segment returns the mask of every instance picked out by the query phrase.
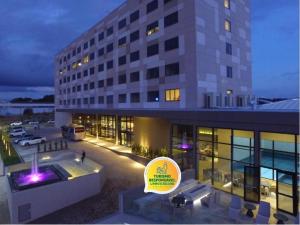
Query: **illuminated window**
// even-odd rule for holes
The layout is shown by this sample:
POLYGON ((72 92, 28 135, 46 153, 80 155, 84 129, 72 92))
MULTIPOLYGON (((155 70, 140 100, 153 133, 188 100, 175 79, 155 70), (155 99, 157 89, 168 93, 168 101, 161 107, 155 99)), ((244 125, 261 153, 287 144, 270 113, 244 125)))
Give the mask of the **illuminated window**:
POLYGON ((224 0, 224 7, 228 9, 230 9, 230 0, 224 0))
POLYGON ((159 26, 158 21, 157 21, 153 23, 148 25, 147 28, 146 35, 149 36, 159 31, 159 26))
POLYGON ((225 25, 225 30, 229 32, 231 32, 231 22, 230 21, 226 19, 225 22, 224 27, 225 25))
POLYGON ((226 92, 227 95, 232 95, 233 94, 233 90, 228 89, 226 92))
POLYGON ((83 63, 86 64, 89 62, 89 56, 87 54, 83 59, 83 63))
POLYGON ((180 89, 169 89, 171 90, 166 90, 165 93, 165 101, 169 102, 172 101, 180 101, 180 89))
POLYGON ((77 64, 78 63, 74 62, 72 64, 72 69, 76 69, 77 68, 77 64))

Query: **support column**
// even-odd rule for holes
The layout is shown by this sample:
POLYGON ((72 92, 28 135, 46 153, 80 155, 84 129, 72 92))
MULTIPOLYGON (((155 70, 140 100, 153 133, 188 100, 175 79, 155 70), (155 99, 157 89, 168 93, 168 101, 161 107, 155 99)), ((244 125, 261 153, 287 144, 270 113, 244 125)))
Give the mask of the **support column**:
POLYGON ((197 126, 193 125, 193 147, 194 159, 195 179, 198 180, 199 178, 199 160, 197 150, 197 126))
POLYGON ((115 115, 115 122, 116 120, 115 125, 115 144, 118 145, 119 143, 119 119, 118 115, 115 115))
POLYGON ((254 165, 258 167, 260 166, 260 132, 258 131, 254 131, 254 165))

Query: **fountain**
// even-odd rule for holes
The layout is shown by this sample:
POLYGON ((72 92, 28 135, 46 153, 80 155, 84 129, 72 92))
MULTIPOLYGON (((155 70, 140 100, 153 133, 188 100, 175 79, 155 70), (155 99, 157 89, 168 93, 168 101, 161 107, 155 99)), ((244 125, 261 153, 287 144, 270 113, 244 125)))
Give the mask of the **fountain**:
POLYGON ((68 179, 67 178, 64 174, 63 169, 57 165, 47 165, 39 167, 38 162, 38 157, 37 153, 34 153, 33 156, 32 164, 31 165, 31 169, 21 170, 23 171, 12 172, 10 176, 10 182, 14 190, 22 190, 40 186, 60 181, 68 179))
POLYGON ((180 149, 185 150, 191 149, 190 148, 190 146, 187 142, 187 135, 185 131, 183 134, 182 141, 182 142, 179 146, 180 149))

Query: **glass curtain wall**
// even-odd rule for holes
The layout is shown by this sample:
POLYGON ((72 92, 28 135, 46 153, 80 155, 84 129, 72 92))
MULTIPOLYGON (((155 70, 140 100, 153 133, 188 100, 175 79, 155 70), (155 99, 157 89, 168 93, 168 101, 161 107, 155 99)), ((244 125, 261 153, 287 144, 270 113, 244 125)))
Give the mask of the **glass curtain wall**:
POLYGON ((198 128, 197 135, 198 145, 197 143, 199 163, 199 178, 201 182, 212 183, 215 188, 242 196, 244 191, 243 187, 244 181, 244 166, 253 164, 254 148, 254 133, 250 131, 243 131, 227 129, 211 128, 198 128))
POLYGON ((123 116, 125 117, 119 117, 119 144, 121 145, 128 146, 128 147, 132 146, 133 140, 133 134, 134 124, 133 117, 123 116))
POLYGON ((74 124, 81 125, 85 127, 85 130, 88 135, 96 136, 97 130, 97 126, 96 115, 89 115, 79 114, 75 114, 72 119, 72 123, 74 124))
POLYGON ((173 125, 172 128, 172 153, 173 159, 177 162, 181 169, 182 170, 184 170, 194 168, 194 163, 193 138, 193 126, 185 125, 173 125))
POLYGON ((116 117, 114 116, 98 116, 99 123, 98 127, 98 131, 99 137, 103 138, 108 141, 113 142, 115 142, 116 136, 116 117))

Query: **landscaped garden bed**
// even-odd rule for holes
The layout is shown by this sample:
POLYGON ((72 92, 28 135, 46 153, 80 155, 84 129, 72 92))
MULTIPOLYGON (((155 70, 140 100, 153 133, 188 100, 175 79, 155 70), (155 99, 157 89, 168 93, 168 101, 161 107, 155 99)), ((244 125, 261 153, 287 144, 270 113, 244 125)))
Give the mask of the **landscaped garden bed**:
POLYGON ((20 158, 13 146, 7 133, 1 130, 0 131, 0 155, 3 162, 4 166, 8 166, 16 164, 21 162, 20 158))

